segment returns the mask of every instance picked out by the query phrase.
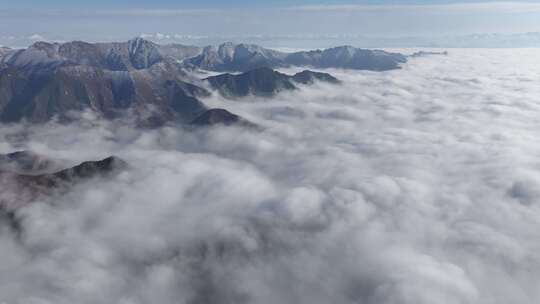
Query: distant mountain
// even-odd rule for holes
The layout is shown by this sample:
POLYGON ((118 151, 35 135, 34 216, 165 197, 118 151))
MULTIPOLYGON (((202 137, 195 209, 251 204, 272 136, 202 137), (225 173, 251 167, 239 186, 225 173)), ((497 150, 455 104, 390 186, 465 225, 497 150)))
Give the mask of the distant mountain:
POLYGON ((330 83, 335 84, 339 84, 340 82, 338 79, 327 73, 315 72, 307 70, 298 73, 292 76, 291 78, 294 82, 304 84, 312 84, 316 81, 318 81, 330 83))
POLYGON ((448 52, 446 51, 441 52, 425 51, 419 51, 407 56, 413 58, 430 56, 436 55, 435 56, 439 55, 444 56, 448 56, 448 52))
POLYGON ((197 51, 190 47, 182 47, 177 45, 165 47, 165 51, 161 51, 159 46, 151 42, 138 38, 124 43, 91 44, 83 42, 71 42, 63 44, 39 42, 26 49, 11 52, 2 58, 4 65, 0 67, 0 122, 15 122, 25 119, 31 122, 45 122, 55 115, 65 119, 70 111, 90 109, 106 118, 113 118, 124 113, 128 109, 135 113, 143 122, 155 125, 172 120, 188 122, 207 109, 197 98, 209 94, 206 90, 192 83, 191 79, 176 61, 197 51))
POLYGON ((340 81, 328 74, 309 71, 304 71, 291 76, 264 67, 259 68, 237 75, 227 73, 215 76, 209 77, 205 79, 213 89, 218 90, 223 96, 231 98, 237 97, 241 97, 249 95, 264 96, 271 96, 283 90, 292 90, 297 89, 297 84, 310 84, 317 80, 332 83, 337 83, 340 81))
POLYGON ((256 127, 256 125, 246 120, 241 117, 230 112, 224 109, 217 108, 208 110, 192 121, 191 124, 197 126, 209 126, 222 125, 229 126, 233 125, 240 126, 252 127, 256 127))
POLYGON ((290 65, 299 66, 309 66, 317 68, 336 68, 381 71, 398 69, 400 64, 405 63, 407 60, 404 55, 397 53, 391 53, 379 50, 372 50, 360 49, 349 46, 342 46, 324 50, 320 50, 292 53, 285 58, 285 62, 290 65))
POLYGON ((407 61, 406 57, 401 54, 395 53, 391 53, 379 50, 370 50, 360 49, 349 46, 345 46, 322 50, 297 52, 293 53, 285 53, 267 49, 255 45, 226 43, 216 47, 211 46, 205 48, 199 55, 184 61, 184 63, 187 67, 204 69, 214 71, 239 71, 243 72, 262 67, 274 68, 292 66, 305 66, 317 68, 338 68, 380 71, 398 69, 399 65, 407 61))
POLYGON ((192 58, 185 60, 185 65, 188 67, 214 71, 246 71, 261 67, 276 67, 285 65, 283 61, 287 54, 276 51, 266 49, 256 45, 225 43, 217 47, 209 46, 204 48, 201 54, 192 58))
POLYGON ((65 65, 85 65, 115 71, 125 71, 146 69, 157 63, 165 61, 176 62, 197 55, 201 50, 200 48, 191 46, 185 46, 177 44, 162 46, 141 38, 136 38, 125 42, 103 43, 89 43, 81 41, 76 41, 64 43, 59 43, 37 42, 25 49, 7 52, 9 56, 5 56, 2 61, 11 66, 32 68, 36 68, 55 67, 65 65))
POLYGON ((26 121, 34 123, 41 123, 56 117, 62 120, 69 120, 71 111, 91 110, 108 120, 130 113, 136 118, 138 125, 156 127, 171 121, 188 124, 209 109, 199 99, 210 94, 203 87, 202 81, 186 71, 186 67, 219 71, 234 70, 248 72, 239 76, 225 75, 207 79, 213 87, 230 96, 244 96, 250 93, 258 95, 270 95, 282 89, 294 89, 296 83, 310 83, 316 80, 335 82, 330 75, 306 71, 291 77, 264 68, 298 65, 325 68, 329 67, 376 70, 396 69, 406 58, 399 54, 342 47, 319 51, 288 53, 274 51, 254 45, 225 43, 217 47, 201 48, 176 44, 160 45, 137 37, 126 42, 100 43, 90 43, 79 41, 60 43, 37 42, 25 49, 14 50, 6 48, 0 48, 0 122, 13 122, 26 121))
POLYGON ((181 61, 185 59, 194 57, 198 55, 202 52, 203 48, 195 46, 190 46, 179 44, 168 44, 164 45, 159 45, 158 47, 159 51, 162 56, 171 58, 178 61, 181 61))

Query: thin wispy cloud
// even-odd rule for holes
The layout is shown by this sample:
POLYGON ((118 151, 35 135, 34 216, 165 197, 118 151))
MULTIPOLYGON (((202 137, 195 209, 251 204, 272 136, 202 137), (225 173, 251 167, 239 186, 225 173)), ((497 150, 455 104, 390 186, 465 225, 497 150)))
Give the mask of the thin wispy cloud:
POLYGON ((398 10, 426 12, 443 12, 464 13, 487 12, 503 12, 512 13, 535 12, 540 11, 540 3, 522 2, 506 2, 495 1, 491 2, 448 3, 444 4, 439 3, 431 4, 386 4, 382 5, 370 4, 364 4, 354 5, 356 4, 326 5, 308 5, 286 8, 291 10, 306 11, 391 11, 398 10))
MULTIPOLYGON (((181 35, 204 36, 301 36, 350 35, 374 37, 404 37, 461 35, 489 33, 508 33, 535 32, 540 29, 540 4, 531 2, 480 2, 474 3, 428 4, 384 4, 287 6, 214 8, 142 8, 130 7, 126 8, 54 9, 35 8, 31 9, 0 9, 0 36, 29 36, 37 32, 42 36, 57 40, 126 40, 143 33, 176 33, 181 35)), ((0 41, 0 44, 8 44, 8 41, 0 41)))
POLYGON ((292 11, 308 13, 311 12, 323 12, 327 11, 338 12, 391 12, 398 11, 432 13, 438 12, 447 13, 530 13, 540 12, 540 3, 522 2, 472 2, 470 3, 430 4, 386 4, 382 5, 372 4, 343 4, 333 5, 331 4, 319 5, 288 6, 269 8, 238 8, 198 9, 142 8, 108 9, 0 9, 1 16, 5 17, 24 16, 22 15, 33 16, 121 16, 160 17, 190 15, 249 13, 247 12, 259 13, 263 12, 272 13, 283 11, 292 11))

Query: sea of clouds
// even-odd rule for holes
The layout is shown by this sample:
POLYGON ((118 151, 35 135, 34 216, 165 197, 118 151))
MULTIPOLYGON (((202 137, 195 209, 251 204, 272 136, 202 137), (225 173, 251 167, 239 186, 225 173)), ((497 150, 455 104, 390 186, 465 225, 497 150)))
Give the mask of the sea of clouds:
POLYGON ((341 86, 318 84, 269 99, 250 97, 235 102, 214 96, 205 101, 212 106, 223 107, 264 127, 258 131, 232 127, 193 131, 170 127, 154 130, 137 130, 117 122, 102 122, 87 114, 76 124, 67 126, 51 123, 44 126, 1 126, 0 152, 28 149, 74 164, 82 161, 116 155, 129 162, 130 168, 116 176, 78 184, 71 191, 25 205, 15 212, 22 229, 16 234, 6 222, 0 225, 0 302, 8 304, 83 303, 209 303, 310 303, 417 304, 506 303, 531 304, 540 299, 540 100, 540 54, 534 49, 492 50, 453 50, 448 55, 414 58, 400 70, 386 72, 328 71, 344 82, 341 86))

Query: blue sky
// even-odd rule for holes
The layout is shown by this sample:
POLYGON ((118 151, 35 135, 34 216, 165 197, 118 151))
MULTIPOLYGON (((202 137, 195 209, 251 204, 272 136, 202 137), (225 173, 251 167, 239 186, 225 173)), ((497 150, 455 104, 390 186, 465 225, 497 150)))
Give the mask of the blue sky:
MULTIPOLYGON (((0 4, 3 9, 16 8, 124 8, 128 7, 149 8, 200 8, 257 7, 261 8, 312 5, 360 4, 394 5, 399 4, 413 5, 417 4, 426 5, 446 4, 451 3, 483 3, 496 2, 492 0, 475 0, 471 1, 455 0, 355 0, 336 0, 330 1, 326 0, 268 0, 264 1, 242 0, 141 0, 95 0, 91 1, 61 0, 0 0, 0 4)), ((524 0, 523 2, 539 2, 534 0, 524 0)))
POLYGON ((186 0, 182 1, 162 0, 71 1, 63 0, 32 1, 28 0, 0 0, 0 45, 26 45, 36 40, 88 40, 95 41, 124 40, 135 36, 144 35, 168 42, 199 44, 228 40, 261 40, 256 42, 270 44, 279 40, 280 47, 292 42, 301 47, 300 40, 312 46, 324 40, 328 43, 351 43, 371 41, 375 45, 382 39, 413 37, 429 37, 439 39, 463 35, 496 33, 505 34, 540 32, 540 1, 496 1, 414 0, 346 1, 298 0, 294 1, 278 0, 255 1, 239 0, 186 0))

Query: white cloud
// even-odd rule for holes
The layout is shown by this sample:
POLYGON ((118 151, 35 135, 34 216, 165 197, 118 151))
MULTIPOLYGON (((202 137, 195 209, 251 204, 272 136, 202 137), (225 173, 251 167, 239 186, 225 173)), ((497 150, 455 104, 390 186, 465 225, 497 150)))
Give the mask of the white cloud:
POLYGON ((313 5, 293 7, 288 9, 299 11, 372 11, 396 11, 409 12, 413 11, 420 12, 469 13, 488 12, 521 13, 540 12, 540 4, 531 2, 491 1, 485 2, 456 3, 446 4, 399 5, 398 4, 392 5, 356 5, 352 4, 346 5, 313 5))
POLYGON ((35 41, 45 41, 46 39, 42 36, 38 34, 33 34, 28 37, 28 40, 35 41))
POLYGON ((18 210, 24 231, 18 240, 5 226, 0 229, 0 299, 9 303, 344 303, 491 303, 532 303, 540 297, 539 220, 537 141, 540 90, 537 52, 533 50, 453 50, 448 55, 413 59, 402 70, 379 73, 372 72, 330 71, 345 83, 338 87, 320 84, 293 92, 284 92, 271 101, 252 97, 232 102, 213 95, 207 103, 222 106, 266 127, 261 133, 232 128, 188 132, 170 127, 148 132, 89 119, 80 126, 1 127, 2 151, 20 148, 10 134, 25 131, 29 148, 74 162, 116 154, 127 160, 133 168, 111 180, 96 180, 78 186, 68 193, 18 210))

